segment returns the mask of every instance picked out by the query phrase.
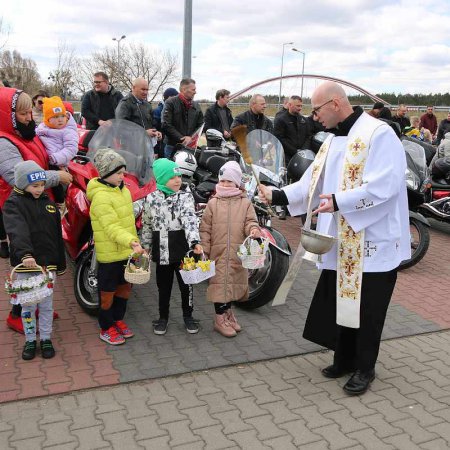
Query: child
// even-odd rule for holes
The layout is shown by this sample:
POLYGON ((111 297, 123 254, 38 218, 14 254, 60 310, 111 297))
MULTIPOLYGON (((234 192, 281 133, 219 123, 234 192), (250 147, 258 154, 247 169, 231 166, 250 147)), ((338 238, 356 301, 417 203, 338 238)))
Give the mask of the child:
POLYGON ((159 319, 155 321, 153 330, 155 334, 162 335, 166 334, 168 323, 170 299, 174 275, 176 275, 181 293, 183 315, 186 331, 192 335, 198 332, 198 323, 192 318, 193 306, 193 299, 192 286, 184 284, 179 271, 181 262, 189 249, 193 249, 195 254, 202 254, 202 248, 199 244, 198 220, 195 214, 194 200, 191 193, 182 188, 181 174, 175 162, 165 158, 160 158, 153 163, 153 170, 157 185, 157 190, 148 195, 144 204, 142 235, 142 241, 144 248, 152 250, 152 259, 156 264, 156 278, 159 294, 159 319))
MULTIPOLYGON (((55 170, 64 170, 68 165, 70 161, 76 154, 78 150, 78 135, 76 123, 71 114, 67 113, 66 109, 60 97, 55 96, 50 98, 43 98, 43 122, 37 127, 36 132, 46 149, 49 157, 49 168, 55 170)), ((64 191, 62 185, 58 185, 52 189, 53 194, 60 210, 64 210, 64 191)))
POLYGON ((139 242, 137 235, 130 191, 125 187, 123 182, 126 166, 126 162, 123 157, 110 148, 102 148, 97 151, 94 157, 94 164, 98 171, 100 177, 91 179, 87 187, 87 198, 91 201, 90 214, 94 238, 98 270, 99 313, 98 318, 100 329, 100 339, 112 345, 125 344, 125 338, 131 338, 134 334, 123 320, 126 312, 127 304, 131 289, 131 285, 124 278, 124 268, 131 253, 141 254, 144 252, 139 242))
POLYGON ((207 300, 214 302, 215 312, 214 330, 227 337, 234 337, 241 329, 231 308, 231 301, 242 301, 248 299, 248 271, 243 267, 237 255, 238 248, 248 234, 253 238, 261 238, 261 233, 254 208, 242 187, 242 172, 238 162, 230 161, 223 165, 219 172, 219 182, 216 186, 216 193, 209 201, 203 215, 200 230, 201 241, 206 255, 216 263, 216 275, 210 279, 207 291, 207 300))
MULTIPOLYGON (((59 275, 65 272, 65 256, 62 236, 60 215, 55 205, 44 192, 45 187, 46 173, 36 162, 30 160, 16 164, 14 172, 15 178, 15 184, 13 192, 3 207, 3 214, 5 226, 10 242, 10 260, 13 267, 21 263, 24 267, 17 269, 18 279, 28 278, 41 272, 35 265, 45 266, 52 274, 53 279, 55 270, 59 275)), ((41 353, 43 358, 52 358, 56 354, 51 339, 53 316, 53 300, 51 294, 39 303, 39 322, 40 344, 41 353)), ((23 304, 21 315, 26 341, 22 354, 22 359, 31 360, 36 356, 36 320, 35 315, 37 305, 29 305, 23 304)))

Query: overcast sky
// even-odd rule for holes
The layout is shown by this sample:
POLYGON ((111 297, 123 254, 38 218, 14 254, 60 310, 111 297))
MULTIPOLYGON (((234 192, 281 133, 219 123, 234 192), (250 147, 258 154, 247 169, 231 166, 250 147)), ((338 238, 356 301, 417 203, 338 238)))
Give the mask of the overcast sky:
MULTIPOLYGON (((345 79, 375 93, 385 92, 406 93, 449 92, 450 70, 450 0, 444 0, 241 0, 193 0, 193 23, 192 76, 197 82, 197 98, 213 98, 216 89, 226 88, 233 92, 264 79, 280 75, 283 43, 295 42, 284 47, 284 75, 300 74, 302 69, 302 54, 291 51, 292 46, 305 52, 305 74, 319 74, 345 79)), ((0 15, 11 29, 6 48, 10 50, 17 49, 24 56, 33 58, 37 63, 42 76, 46 78, 55 65, 58 42, 65 42, 76 49, 77 54, 87 56, 93 51, 109 46, 116 46, 111 37, 127 36, 123 43, 144 43, 178 55, 180 72, 182 65, 183 22, 184 0, 110 0, 106 1, 80 0, 71 1, 51 0, 13 0, 2 2, 0 15)), ((283 82, 283 95, 300 93, 300 80, 283 82)), ((279 81, 255 89, 263 93, 278 93, 279 81)), ((304 94, 310 96, 318 81, 305 80, 304 94)))

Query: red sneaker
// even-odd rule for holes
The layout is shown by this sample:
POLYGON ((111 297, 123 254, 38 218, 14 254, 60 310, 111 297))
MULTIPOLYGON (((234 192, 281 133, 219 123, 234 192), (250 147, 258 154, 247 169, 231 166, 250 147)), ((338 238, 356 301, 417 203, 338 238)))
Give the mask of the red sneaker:
POLYGON ((117 345, 124 344, 125 340, 123 336, 119 334, 115 326, 111 326, 109 329, 100 331, 100 339, 112 345, 117 345))
POLYGON ((12 312, 10 312, 6 320, 7 326, 11 329, 22 334, 24 334, 23 324, 22 321, 21 317, 13 317, 11 313, 12 312))
POLYGON ((115 324, 115 326, 119 334, 120 334, 125 338, 130 338, 134 336, 134 333, 132 332, 124 321, 116 321, 115 324))

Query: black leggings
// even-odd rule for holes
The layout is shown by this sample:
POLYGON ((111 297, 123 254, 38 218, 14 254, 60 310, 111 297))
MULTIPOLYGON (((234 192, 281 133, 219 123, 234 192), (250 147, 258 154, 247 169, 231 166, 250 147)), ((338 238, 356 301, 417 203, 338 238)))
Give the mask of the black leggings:
POLYGON ((173 282, 175 273, 181 294, 183 317, 191 317, 193 310, 193 291, 192 286, 184 283, 180 274, 179 267, 179 263, 176 263, 167 265, 156 264, 156 279, 159 292, 159 314, 161 319, 168 320, 169 316, 170 300, 173 282))
POLYGON ((231 307, 231 302, 225 303, 216 303, 215 301, 214 305, 215 311, 216 314, 221 315, 228 311, 231 307))

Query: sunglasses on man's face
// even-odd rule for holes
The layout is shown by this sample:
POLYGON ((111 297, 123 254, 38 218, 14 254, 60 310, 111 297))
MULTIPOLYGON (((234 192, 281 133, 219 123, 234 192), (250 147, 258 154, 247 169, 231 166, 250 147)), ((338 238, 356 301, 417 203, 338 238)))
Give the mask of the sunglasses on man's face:
POLYGON ((43 100, 37 100, 37 102, 39 105, 43 105, 43 100))

